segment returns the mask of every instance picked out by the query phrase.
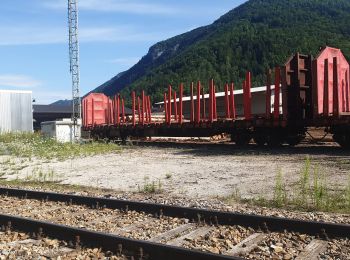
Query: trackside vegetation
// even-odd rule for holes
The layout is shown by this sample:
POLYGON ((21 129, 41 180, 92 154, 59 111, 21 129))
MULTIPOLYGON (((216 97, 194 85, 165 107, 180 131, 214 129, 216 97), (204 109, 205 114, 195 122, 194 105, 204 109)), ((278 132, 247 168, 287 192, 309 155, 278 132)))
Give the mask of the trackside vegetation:
POLYGON ((62 160, 85 156, 89 156, 107 153, 115 153, 120 152, 120 147, 113 143, 98 143, 94 142, 88 143, 60 143, 53 139, 45 138, 39 134, 35 133, 9 133, 0 135, 0 155, 6 155, 25 158, 35 158, 52 160, 53 159, 62 160))

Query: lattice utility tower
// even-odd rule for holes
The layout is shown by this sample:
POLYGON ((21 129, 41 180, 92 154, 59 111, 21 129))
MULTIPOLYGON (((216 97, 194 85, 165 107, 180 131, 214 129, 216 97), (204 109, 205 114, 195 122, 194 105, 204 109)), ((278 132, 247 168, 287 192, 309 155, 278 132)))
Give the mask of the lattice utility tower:
POLYGON ((70 66, 70 70, 72 78, 72 110, 73 108, 72 118, 74 125, 74 138, 78 137, 78 132, 77 125, 81 118, 81 103, 79 87, 80 80, 79 61, 79 52, 78 29, 78 8, 77 4, 78 0, 68 0, 68 14, 69 36, 69 48, 70 66))

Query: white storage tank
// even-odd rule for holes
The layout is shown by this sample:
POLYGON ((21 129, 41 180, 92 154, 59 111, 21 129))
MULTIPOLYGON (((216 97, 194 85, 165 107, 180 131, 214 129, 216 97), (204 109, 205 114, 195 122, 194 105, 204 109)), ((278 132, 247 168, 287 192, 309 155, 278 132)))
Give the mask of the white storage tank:
POLYGON ((70 119, 62 119, 62 120, 43 122, 41 124, 41 133, 42 133, 44 137, 56 139, 59 142, 65 143, 66 142, 71 142, 77 139, 80 139, 81 135, 81 120, 78 120, 78 124, 74 126, 73 121, 70 119))
POLYGON ((2 90, 0 90, 0 133, 17 132, 33 132, 33 120, 32 97, 32 91, 2 90))

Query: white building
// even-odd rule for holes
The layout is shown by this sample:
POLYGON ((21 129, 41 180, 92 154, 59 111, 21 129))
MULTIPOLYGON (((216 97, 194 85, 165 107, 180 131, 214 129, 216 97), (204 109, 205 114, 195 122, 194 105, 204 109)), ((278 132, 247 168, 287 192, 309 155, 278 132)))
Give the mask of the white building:
POLYGON ((33 132, 33 120, 32 97, 32 91, 2 90, 0 90, 0 133, 15 132, 33 132))

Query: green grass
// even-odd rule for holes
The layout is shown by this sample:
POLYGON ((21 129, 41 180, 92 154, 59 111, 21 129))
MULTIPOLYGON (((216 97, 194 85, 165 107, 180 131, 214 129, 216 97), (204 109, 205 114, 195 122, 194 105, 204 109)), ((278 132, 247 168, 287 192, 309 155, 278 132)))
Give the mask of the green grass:
POLYGON ((138 191, 142 193, 161 193, 162 191, 162 184, 160 180, 160 178, 157 183, 154 181, 149 182, 149 178, 150 177, 146 176, 144 178, 144 183, 142 187, 138 186, 138 191))
POLYGON ((112 143, 98 143, 94 142, 90 143, 59 143, 53 139, 45 138, 38 134, 16 133, 17 134, 10 133, 12 134, 4 134, 0 135, 0 155, 6 155, 29 158, 30 160, 34 157, 38 158, 51 160, 52 159, 63 160, 76 157, 94 155, 120 151, 120 147, 112 143))
POLYGON ((299 180, 294 184, 288 184, 283 177, 282 169, 277 171, 275 179, 274 193, 272 198, 268 198, 264 195, 261 195, 256 198, 250 199, 246 199, 237 196, 237 191, 235 191, 233 195, 226 199, 227 202, 236 201, 259 206, 279 208, 296 210, 313 211, 335 212, 342 213, 350 213, 350 174, 349 176, 345 188, 335 188, 328 183, 330 183, 323 172, 322 173, 317 165, 313 165, 310 158, 307 157, 299 174, 299 180))

